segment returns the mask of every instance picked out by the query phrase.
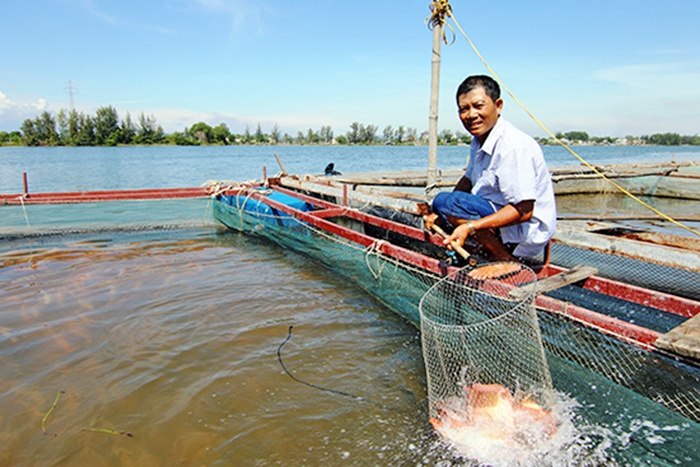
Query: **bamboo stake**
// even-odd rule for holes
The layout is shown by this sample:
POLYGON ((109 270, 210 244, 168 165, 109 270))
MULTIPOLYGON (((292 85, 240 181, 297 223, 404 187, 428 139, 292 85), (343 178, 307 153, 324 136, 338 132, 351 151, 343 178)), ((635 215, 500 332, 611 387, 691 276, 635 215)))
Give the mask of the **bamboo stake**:
POLYGON ((286 175, 287 173, 286 169, 283 164, 281 159, 277 152, 274 152, 274 155, 281 170, 283 175, 286 175))
POLYGON ((429 123, 429 138, 428 161, 428 167, 426 187, 426 197, 432 198, 431 193, 436 188, 437 172, 437 144, 438 122, 439 86, 440 75, 441 53, 441 42, 443 37, 444 25, 441 21, 434 22, 433 33, 432 56, 431 89, 429 123))

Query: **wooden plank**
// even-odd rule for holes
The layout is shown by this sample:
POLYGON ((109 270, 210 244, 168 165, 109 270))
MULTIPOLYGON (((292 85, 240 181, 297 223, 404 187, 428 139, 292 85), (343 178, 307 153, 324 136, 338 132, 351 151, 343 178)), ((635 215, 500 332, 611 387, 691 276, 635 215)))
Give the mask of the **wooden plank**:
POLYGON ((580 227, 586 224, 573 221, 558 223, 556 232, 553 241, 561 244, 578 248, 583 248, 608 255, 619 256, 648 262, 661 265, 700 273, 700 256, 697 251, 687 250, 630 239, 613 237, 597 233, 593 231, 587 232, 580 227))
POLYGON ((657 339, 656 344, 658 348, 695 359, 700 360, 700 313, 694 317, 687 320, 683 323, 657 339))
MULTIPOLYGON (((346 193, 351 207, 366 206, 372 206, 377 205, 410 213, 419 214, 418 203, 425 203, 425 200, 413 198, 384 196, 377 193, 369 193, 363 190, 347 189, 346 193)), ((281 177, 278 184, 283 187, 315 193, 321 195, 333 197, 340 202, 344 196, 344 190, 330 181, 323 183, 306 180, 300 180, 293 177, 281 177)))
MULTIPOLYGON (((641 214, 637 213, 621 214, 617 213, 600 215, 590 214, 567 214, 559 214, 558 219, 570 221, 573 220, 599 221, 599 222, 608 221, 635 220, 646 220, 657 221, 661 219, 658 214, 641 214)), ((676 221, 685 222, 700 222, 700 213, 683 213, 673 217, 676 221)))
MULTIPOLYGON (((664 311, 688 318, 700 314, 700 302, 666 293, 598 276, 592 276, 581 286, 585 289, 612 297, 619 298, 634 303, 664 311)), ((547 269, 554 272, 562 272, 566 269, 550 264, 547 269)))
POLYGON ((512 290, 509 294, 510 298, 517 300, 523 300, 535 291, 538 293, 545 293, 588 278, 597 273, 597 269, 589 266, 578 265, 568 270, 536 282, 512 290))

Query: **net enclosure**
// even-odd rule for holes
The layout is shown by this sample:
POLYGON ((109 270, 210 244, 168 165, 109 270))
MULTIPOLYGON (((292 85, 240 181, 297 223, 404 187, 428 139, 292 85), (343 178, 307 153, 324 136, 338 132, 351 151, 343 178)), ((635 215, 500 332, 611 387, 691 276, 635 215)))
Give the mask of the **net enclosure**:
MULTIPOLYGON (((466 397, 516 401, 519 405, 534 403, 545 411, 549 409, 548 387, 574 394, 581 404, 581 417, 611 426, 624 426, 631 419, 682 427, 665 435, 676 440, 653 448, 673 459, 700 458, 700 454, 687 439, 700 435, 700 372, 697 367, 659 353, 642 349, 578 321, 570 315, 532 308, 533 295, 514 302, 491 290, 496 282, 506 286, 529 281, 527 267, 514 276, 479 282, 460 273, 450 276, 454 268, 440 260, 438 268, 425 267, 429 259, 412 262, 394 254, 396 247, 367 222, 369 206, 352 208, 288 193, 282 196, 278 190, 240 190, 210 198, 171 200, 131 200, 33 205, 1 205, 0 238, 3 256, 9 260, 14 250, 46 248, 63 237, 109 231, 147 231, 167 229, 226 227, 276 243, 287 250, 299 252, 363 288, 389 308, 420 328, 419 302, 433 307, 430 320, 437 324, 443 336, 443 349, 458 355, 453 364, 444 352, 441 357, 451 368, 439 369, 452 377, 433 398, 448 407, 452 393, 466 397), (470 312, 454 321, 441 315, 445 306, 470 312), (469 327, 468 335, 444 337, 445 326, 469 327), (459 285, 451 302, 436 299, 448 293, 450 283, 459 285), (487 332, 495 332, 497 340, 484 343, 487 332), (362 238, 359 242, 345 234, 347 230, 362 238), (526 362, 531 366, 518 369, 516 361, 526 362), (519 338, 521 343, 514 351, 511 344, 519 338), (499 360, 510 362, 499 369, 499 360), (487 352, 498 356, 488 361, 487 352), (464 348, 465 340, 473 343, 464 348), (532 327, 536 321, 539 331, 532 327)), ((558 291, 565 301, 597 309, 621 310, 621 304, 598 292, 572 285, 558 291)), ((436 419, 440 409, 431 397, 430 417, 436 419)), ((620 459, 631 459, 632 449, 626 444, 620 459)), ((555 248, 552 261, 562 261, 564 253, 555 248)), ((647 311, 637 308, 626 311, 638 318, 647 311)), ((426 357, 426 378, 434 362, 426 357)))
MULTIPOLYGON (((301 252, 364 288, 388 307, 420 327, 419 303, 428 290, 448 274, 449 266, 441 272, 401 259, 386 249, 385 237, 376 234, 375 228, 367 223, 363 214, 369 207, 354 209, 332 205, 327 210, 318 210, 329 203, 309 197, 298 196, 273 190, 245 190, 220 197, 213 203, 214 217, 229 228, 268 239, 290 250, 301 252), (374 236, 369 238, 359 232, 371 232, 374 236), (359 235, 362 241, 355 241, 352 235, 359 235)), ((558 291, 566 296, 560 313, 536 309, 544 348, 552 370, 552 361, 572 363, 602 376, 612 383, 625 387, 694 421, 700 421, 700 371, 695 366, 631 345, 623 339, 598 329, 565 312, 568 304, 586 305, 602 311, 619 310, 622 302, 601 293, 570 285, 558 291)), ((524 272, 510 280, 525 282, 524 272)), ((636 306, 636 316, 646 311, 636 306)))
POLYGON ((521 298, 511 298, 509 292, 519 285, 536 282, 536 274, 530 269, 517 263, 493 263, 475 269, 467 268, 461 269, 436 282, 423 296, 419 305, 422 348, 427 379, 430 419, 439 433, 456 441, 456 434, 468 428, 493 431, 512 439, 512 434, 525 427, 530 430, 537 424, 544 434, 554 429, 555 421, 551 413, 553 402, 553 387, 539 328, 533 293, 521 298))

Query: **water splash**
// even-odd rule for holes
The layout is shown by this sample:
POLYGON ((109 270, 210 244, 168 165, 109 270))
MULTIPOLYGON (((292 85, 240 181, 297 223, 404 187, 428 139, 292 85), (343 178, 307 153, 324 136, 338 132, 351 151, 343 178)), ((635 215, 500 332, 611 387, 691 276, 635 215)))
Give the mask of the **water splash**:
POLYGON ((459 427, 459 434, 455 427, 442 432, 443 436, 434 447, 438 449, 446 448, 459 460, 477 465, 502 466, 517 466, 600 465, 612 462, 610 453, 617 437, 611 430, 602 426, 587 423, 576 415, 576 409, 581 406, 576 400, 562 393, 555 393, 552 414, 556 419, 556 430, 552 433, 548 427, 535 418, 520 417, 511 432, 503 429, 503 424, 497 422, 488 427, 482 424, 459 427))

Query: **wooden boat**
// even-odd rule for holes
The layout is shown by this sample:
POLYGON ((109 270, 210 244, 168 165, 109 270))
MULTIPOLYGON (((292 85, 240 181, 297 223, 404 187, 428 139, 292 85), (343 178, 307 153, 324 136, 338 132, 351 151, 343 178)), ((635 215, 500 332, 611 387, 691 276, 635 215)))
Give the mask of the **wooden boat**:
MULTIPOLYGON (((692 420, 700 421, 700 268, 698 251, 686 251, 657 242, 646 250, 636 239, 608 238, 616 246, 588 244, 583 246, 571 239, 574 234, 568 233, 551 243, 551 259, 534 267, 538 280, 537 285, 527 284, 510 292, 512 298, 534 293, 545 347, 552 354, 593 370, 614 381, 652 398, 657 386, 649 381, 641 383, 634 374, 641 364, 683 371, 685 376, 670 383, 666 377, 663 384, 674 386, 662 403, 692 420), (674 278, 664 285, 662 277, 674 278)), ((284 247, 314 258, 341 275, 348 277, 413 324, 419 325, 418 303, 425 292, 442 277, 464 266, 441 246, 443 238, 407 221, 399 215, 414 210, 420 199, 386 196, 381 200, 392 206, 376 207, 376 193, 354 190, 346 184, 339 194, 329 181, 309 180, 286 176, 267 180, 265 186, 213 186, 214 218, 229 228, 271 240, 284 247)), ((594 232, 586 232, 590 236, 602 236, 594 232)))
MULTIPOLYGON (((601 164, 588 167, 583 165, 555 166, 550 169, 556 195, 591 194, 617 193, 619 189, 604 180, 603 175, 636 196, 649 196, 671 198, 685 200, 700 200, 700 161, 670 161, 666 162, 615 164, 601 164)), ((422 188, 427 185, 427 176, 425 171, 399 171, 384 173, 366 173, 342 175, 333 177, 334 182, 354 185, 396 187, 417 187, 422 188)), ((453 187, 464 172, 463 168, 438 170, 435 184, 439 187, 453 187)))

